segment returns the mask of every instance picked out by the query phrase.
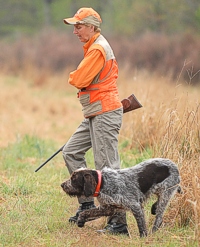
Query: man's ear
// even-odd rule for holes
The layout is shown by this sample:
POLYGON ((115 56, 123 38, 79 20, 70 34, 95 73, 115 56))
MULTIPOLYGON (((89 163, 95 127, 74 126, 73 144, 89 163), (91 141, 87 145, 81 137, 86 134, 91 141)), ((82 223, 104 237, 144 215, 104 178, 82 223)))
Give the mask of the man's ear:
POLYGON ((94 32, 95 27, 93 26, 95 25, 91 25, 90 28, 90 32, 94 32))
POLYGON ((91 174, 88 173, 84 175, 84 191, 83 191, 85 196, 88 197, 94 194, 97 184, 94 178, 91 174))

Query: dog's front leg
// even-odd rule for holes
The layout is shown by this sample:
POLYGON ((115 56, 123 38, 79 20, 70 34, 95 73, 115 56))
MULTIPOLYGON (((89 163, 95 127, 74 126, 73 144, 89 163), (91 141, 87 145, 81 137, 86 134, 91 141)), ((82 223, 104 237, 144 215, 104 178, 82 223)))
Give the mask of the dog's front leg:
POLYGON ((94 208, 82 211, 82 213, 81 211, 77 220, 77 223, 78 227, 83 227, 85 223, 85 222, 89 221, 94 220, 103 216, 110 216, 114 214, 115 210, 115 208, 111 207, 101 207, 97 208, 94 208))

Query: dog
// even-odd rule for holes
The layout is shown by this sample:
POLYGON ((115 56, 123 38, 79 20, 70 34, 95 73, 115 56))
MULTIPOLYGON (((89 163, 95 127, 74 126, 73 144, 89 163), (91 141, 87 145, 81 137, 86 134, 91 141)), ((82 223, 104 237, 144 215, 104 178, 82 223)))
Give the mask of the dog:
POLYGON ((147 236, 147 230, 143 208, 143 205, 151 195, 155 194, 157 197, 157 201, 151 206, 151 214, 156 215, 152 230, 152 234, 161 226, 164 212, 170 200, 175 194, 176 192, 181 193, 180 180, 180 175, 177 166, 171 160, 162 158, 155 158, 146 160, 130 168, 116 170, 105 167, 101 171, 84 168, 81 168, 72 173, 71 178, 62 183, 61 186, 65 193, 71 196, 82 196, 87 197, 92 196, 96 197, 100 205, 96 208, 82 211, 79 215, 77 222, 78 227, 83 227, 86 222, 93 219, 96 219, 102 216, 111 216, 120 211, 126 211, 128 210, 132 212, 136 220, 140 237, 144 237, 147 236))

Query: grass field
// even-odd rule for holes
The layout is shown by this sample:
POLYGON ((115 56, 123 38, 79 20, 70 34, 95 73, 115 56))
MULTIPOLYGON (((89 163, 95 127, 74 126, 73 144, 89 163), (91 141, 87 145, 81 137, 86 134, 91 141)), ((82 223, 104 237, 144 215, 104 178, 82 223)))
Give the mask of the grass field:
MULTIPOLYGON (((69 175, 63 161, 61 153, 35 174, 35 169, 63 145, 74 131, 82 119, 81 107, 76 97, 76 91, 66 83, 68 74, 52 75, 46 74, 38 75, 26 73, 33 76, 20 76, 16 77, 0 75, 0 217, 0 247, 39 246, 45 247, 78 246, 94 246, 98 247, 109 246, 180 246, 200 246, 200 130, 199 126, 200 112, 200 89, 185 85, 179 81, 175 82, 143 72, 129 74, 125 69, 121 72, 118 82, 121 99, 134 93, 142 103, 142 108, 124 115, 123 124, 120 134, 120 141, 119 148, 121 159, 121 167, 131 166, 149 157, 164 157, 172 159, 178 165, 182 178, 181 185, 184 192, 182 195, 176 195, 166 211, 162 228, 158 232, 143 239, 138 238, 138 230, 133 216, 129 213, 127 215, 130 234, 130 238, 121 236, 101 235, 97 234, 95 230, 102 228, 106 222, 104 218, 88 223, 82 229, 68 223, 68 219, 76 210, 78 205, 76 199, 67 197, 59 186, 69 175)), ((153 199, 145 208, 149 230, 154 218, 150 213, 150 209, 153 199)), ((93 168, 93 159, 91 151, 87 155, 88 166, 93 168)))

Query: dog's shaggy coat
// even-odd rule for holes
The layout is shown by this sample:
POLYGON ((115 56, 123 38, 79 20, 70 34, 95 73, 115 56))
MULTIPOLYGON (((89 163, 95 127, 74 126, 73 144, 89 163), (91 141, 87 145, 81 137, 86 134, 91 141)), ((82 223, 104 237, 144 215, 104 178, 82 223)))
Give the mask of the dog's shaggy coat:
MULTIPOLYGON (((79 227, 83 227, 85 223, 91 219, 98 218, 102 216, 110 216, 119 211, 125 210, 130 210, 133 214, 136 220, 138 226, 140 237, 147 236, 147 230, 144 213, 142 205, 152 194, 156 195, 158 199, 152 206, 151 211, 152 214, 156 215, 155 221, 153 225, 152 232, 154 232, 160 227, 165 209, 170 200, 177 191, 180 193, 181 189, 179 185, 180 181, 180 175, 177 167, 170 159, 156 158, 144 161, 137 165, 130 168, 115 170, 109 168, 105 168, 101 171, 102 177, 102 181, 99 194, 97 199, 101 205, 97 208, 86 210, 81 212, 78 217, 77 224, 79 227)), ((94 195, 95 190, 98 183, 98 175, 96 170, 86 169, 79 169, 72 174, 70 179, 60 185, 66 193, 71 196, 83 196, 88 197, 94 195)))

